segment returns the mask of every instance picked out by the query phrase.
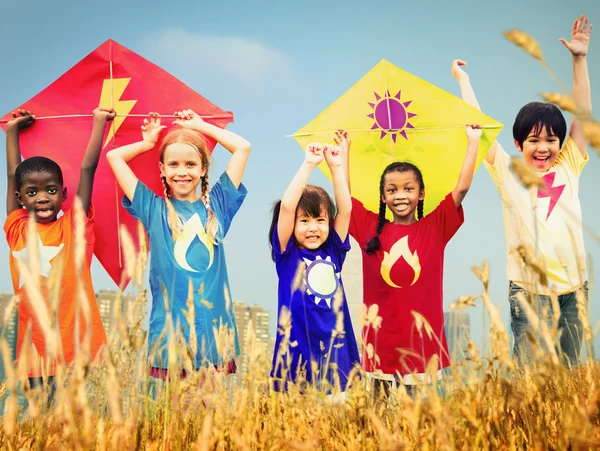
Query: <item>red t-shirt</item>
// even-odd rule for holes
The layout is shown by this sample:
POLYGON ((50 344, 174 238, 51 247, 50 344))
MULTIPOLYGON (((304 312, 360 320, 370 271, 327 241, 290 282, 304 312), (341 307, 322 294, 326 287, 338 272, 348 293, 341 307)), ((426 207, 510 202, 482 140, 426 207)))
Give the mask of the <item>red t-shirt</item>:
POLYGON ((381 371, 385 374, 424 373, 432 356, 438 356, 438 369, 450 365, 444 330, 443 301, 443 267, 445 246, 465 220, 462 206, 457 209, 450 193, 435 210, 420 220, 410 225, 393 224, 387 220, 380 235, 381 249, 370 256, 365 251, 367 242, 375 236, 378 215, 366 209, 363 204, 354 198, 349 232, 357 241, 362 249, 364 302, 367 309, 374 304, 378 305, 378 315, 382 318, 379 330, 368 324, 363 327, 363 366, 367 372, 381 371), (420 314, 427 322, 431 329, 425 324, 420 327, 412 312, 420 314))
MULTIPOLYGON (((90 206, 88 216, 85 220, 85 238, 86 242, 85 259, 80 270, 76 271, 75 256, 75 222, 73 209, 68 210, 54 222, 46 224, 36 224, 39 261, 39 274, 25 275, 21 277, 17 260, 27 265, 29 261, 27 247, 28 223, 29 215, 25 209, 16 210, 7 217, 4 228, 10 251, 10 269, 15 293, 21 296, 18 313, 17 359, 19 359, 26 330, 31 323, 33 350, 29 357, 28 372, 30 377, 41 376, 46 352, 46 338, 28 297, 24 284, 27 277, 39 276, 42 298, 50 313, 52 308, 50 302, 56 297, 48 292, 59 292, 58 323, 64 360, 67 365, 73 362, 77 348, 83 347, 87 323, 82 312, 82 307, 77 305, 78 280, 80 281, 89 304, 91 328, 90 343, 91 359, 95 358, 107 340, 99 312, 91 279, 90 267, 94 245, 94 208, 90 206), (76 339, 76 322, 80 337, 76 339)), ((55 362, 50 362, 49 376, 55 374, 55 362)))

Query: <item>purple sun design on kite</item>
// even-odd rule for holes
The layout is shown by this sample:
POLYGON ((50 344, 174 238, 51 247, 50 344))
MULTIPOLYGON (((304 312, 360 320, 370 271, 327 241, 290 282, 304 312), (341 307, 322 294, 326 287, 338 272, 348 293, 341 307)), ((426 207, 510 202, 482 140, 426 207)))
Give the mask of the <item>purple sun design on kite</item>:
POLYGON ((366 116, 370 117, 376 121, 371 128, 373 130, 377 129, 381 130, 380 140, 388 134, 390 134, 395 144, 398 135, 402 135, 404 139, 408 139, 405 129, 415 127, 408 121, 417 115, 406 110, 413 100, 401 102, 401 91, 392 97, 387 89, 384 97, 380 96, 377 92, 374 92, 376 102, 367 102, 374 111, 366 116))

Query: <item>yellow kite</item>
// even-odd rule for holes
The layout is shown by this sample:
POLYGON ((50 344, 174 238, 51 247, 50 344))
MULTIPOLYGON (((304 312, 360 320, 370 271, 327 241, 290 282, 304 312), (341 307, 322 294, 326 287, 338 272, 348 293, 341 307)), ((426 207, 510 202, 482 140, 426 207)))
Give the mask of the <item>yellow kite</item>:
MULTIPOLYGON (((465 123, 480 124, 484 129, 477 161, 478 167, 503 125, 474 108, 455 96, 401 69, 386 60, 382 60, 342 96, 310 122, 293 135, 303 149, 312 141, 333 143, 335 129, 342 128, 349 132, 352 140, 350 160, 350 174, 353 196, 362 202, 368 209, 377 212, 379 205, 378 193, 380 176, 387 165, 395 161, 407 161, 416 165, 422 172, 426 189, 424 214, 431 212, 456 185, 467 147, 465 123)), ((327 177, 332 179, 327 166, 324 162, 320 167, 327 177)))

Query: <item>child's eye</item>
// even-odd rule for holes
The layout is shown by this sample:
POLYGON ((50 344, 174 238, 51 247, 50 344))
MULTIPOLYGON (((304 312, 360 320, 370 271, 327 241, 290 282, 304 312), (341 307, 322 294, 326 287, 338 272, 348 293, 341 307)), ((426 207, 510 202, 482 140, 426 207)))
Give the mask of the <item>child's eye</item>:
POLYGON ((327 221, 325 220, 327 219, 322 218, 318 219, 319 224, 320 223, 323 223, 327 221))
POLYGON ((29 196, 34 196, 36 193, 36 191, 30 190, 29 190, 25 193, 29 196))
POLYGON ((411 187, 407 187, 406 189, 407 191, 411 191, 414 189, 411 187))
POLYGON ((47 190, 50 195, 53 195, 57 193, 57 189, 55 188, 50 188, 47 190))
POLYGON ((173 162, 169 163, 169 166, 172 167, 176 167, 177 165, 177 163, 173 162))

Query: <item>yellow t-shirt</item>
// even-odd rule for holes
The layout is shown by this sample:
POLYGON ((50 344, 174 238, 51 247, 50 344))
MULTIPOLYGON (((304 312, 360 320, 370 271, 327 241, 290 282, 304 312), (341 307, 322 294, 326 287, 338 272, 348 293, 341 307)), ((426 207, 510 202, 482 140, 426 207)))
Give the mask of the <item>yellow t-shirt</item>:
POLYGON ((558 294, 573 292, 581 286, 587 279, 581 208, 578 193, 580 172, 588 161, 588 156, 583 156, 572 138, 567 138, 558 157, 550 170, 538 175, 543 179, 546 189, 538 189, 530 192, 509 169, 511 158, 499 145, 496 151, 494 165, 484 162, 503 199, 503 211, 507 250, 507 276, 509 280, 533 293, 546 294, 547 291, 524 265, 519 255, 515 250, 521 243, 529 246, 545 263, 549 289, 556 289, 558 294), (538 204, 535 210, 533 201, 538 204))

